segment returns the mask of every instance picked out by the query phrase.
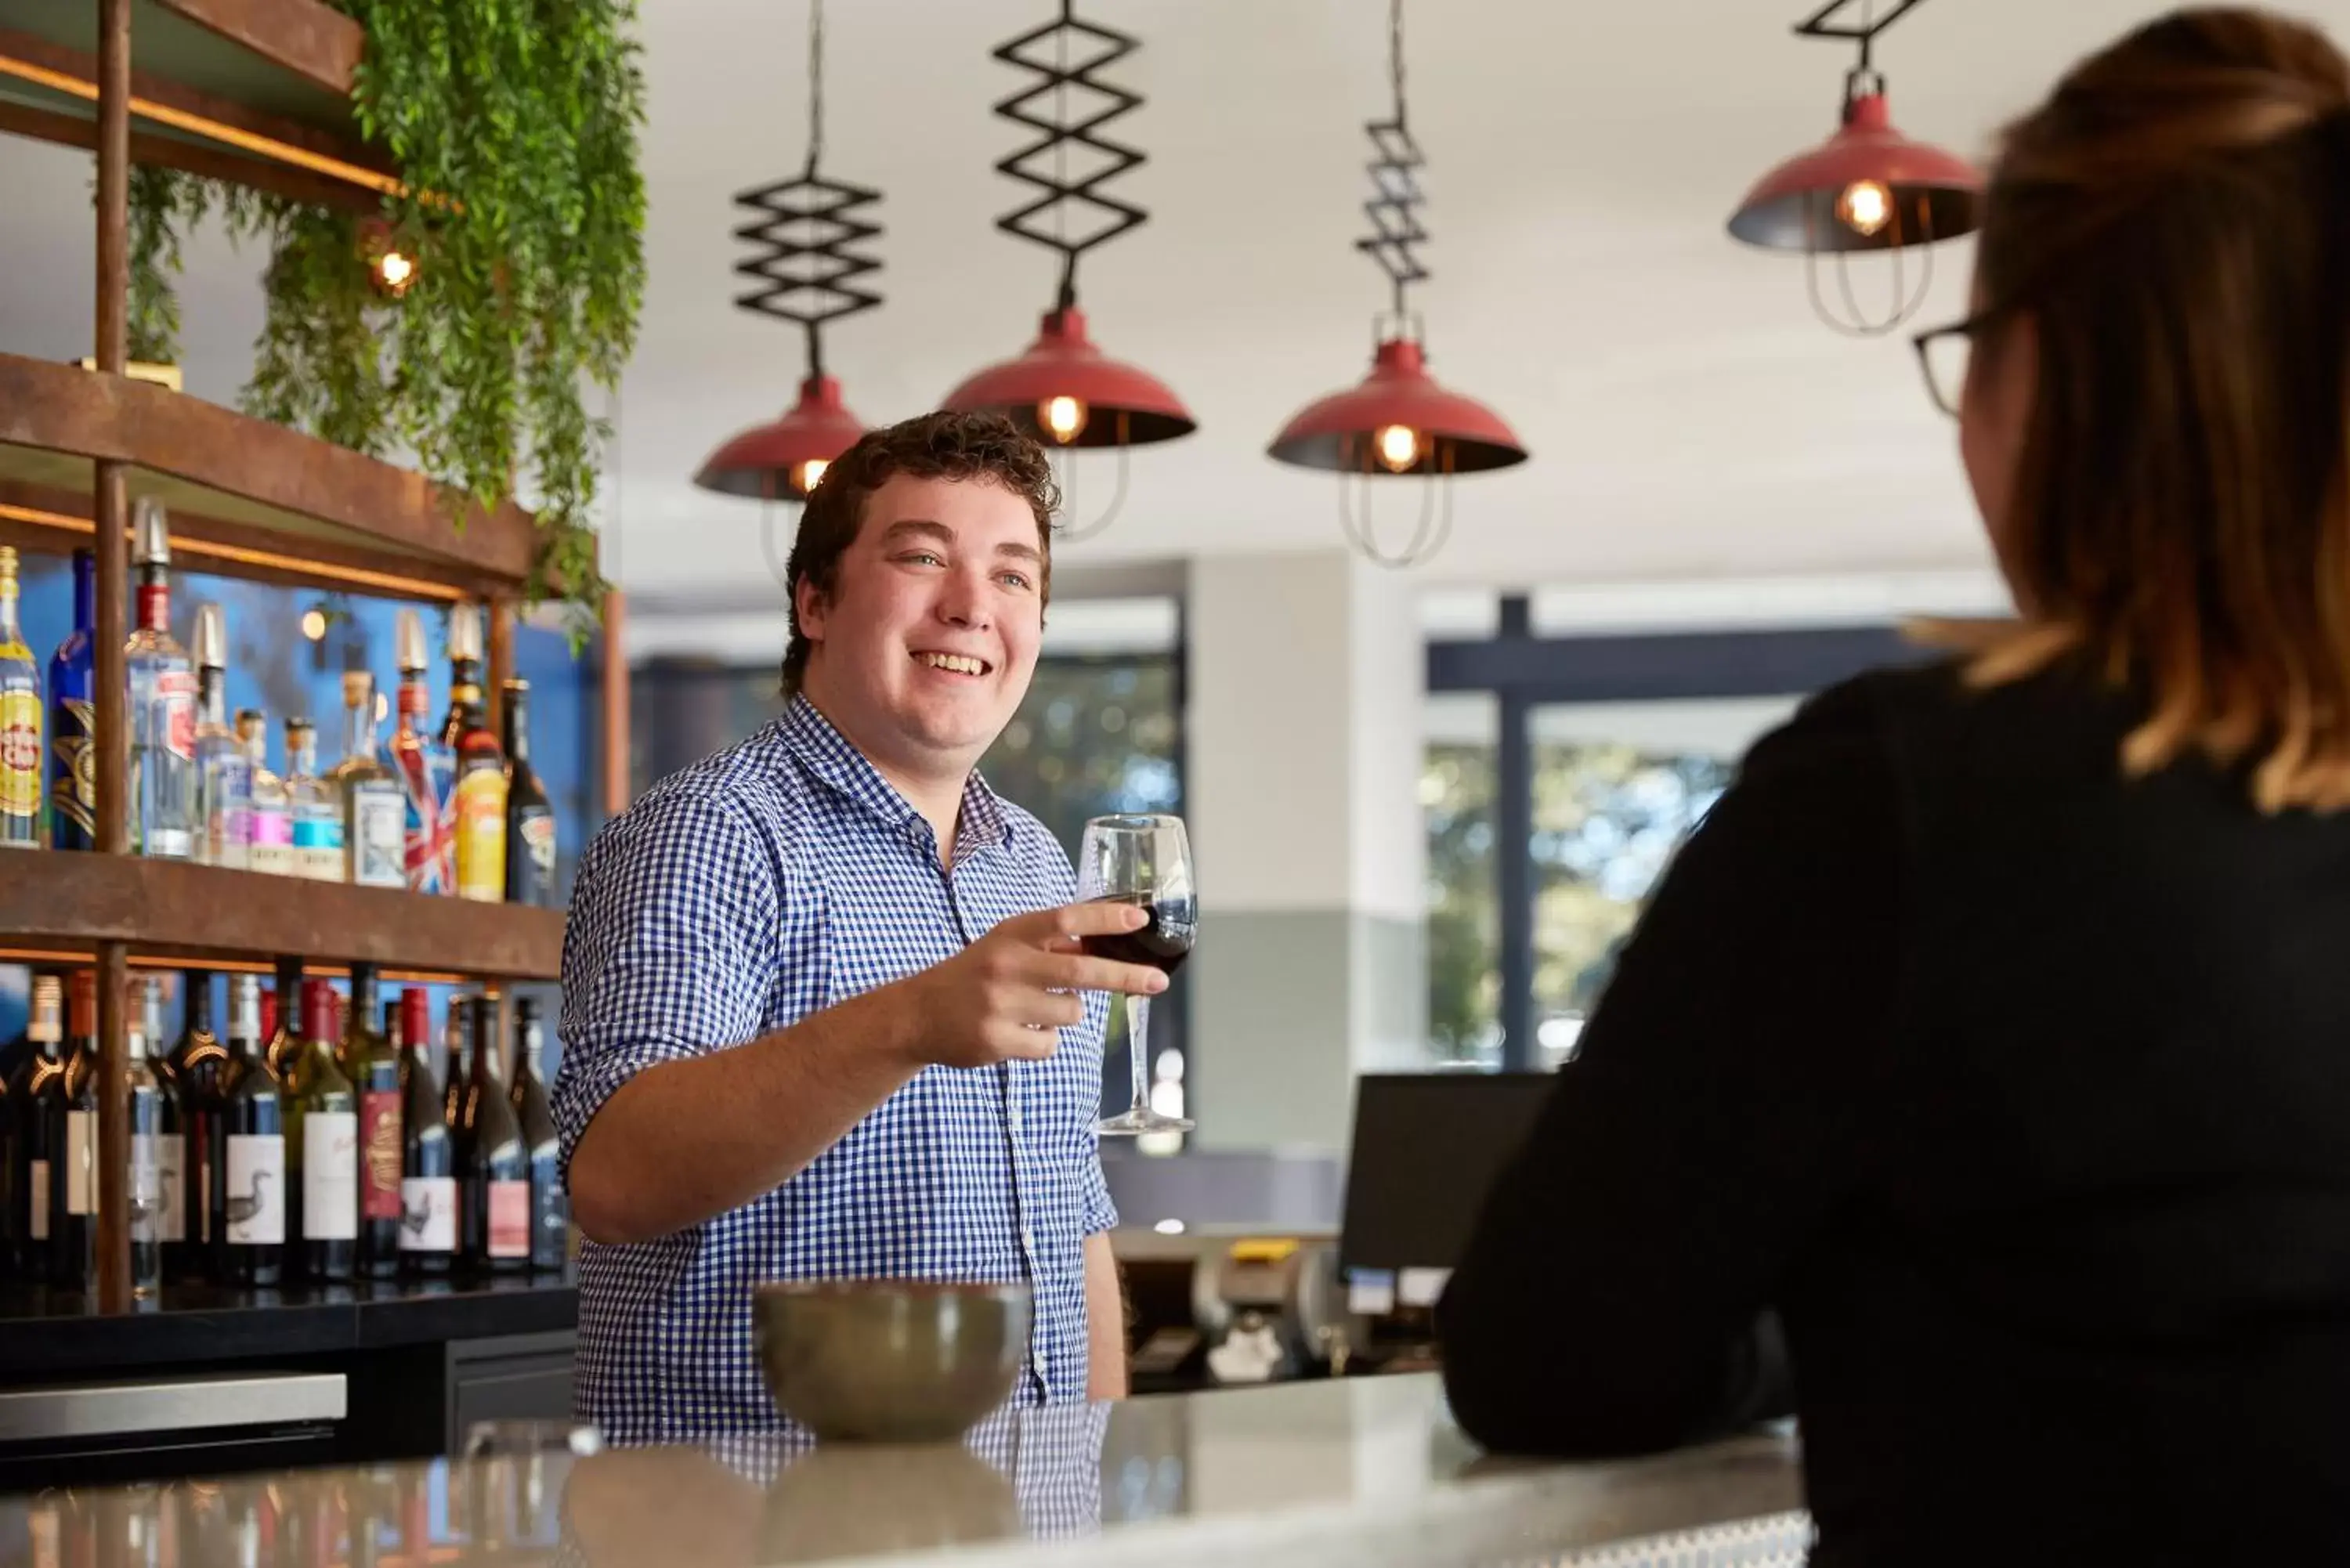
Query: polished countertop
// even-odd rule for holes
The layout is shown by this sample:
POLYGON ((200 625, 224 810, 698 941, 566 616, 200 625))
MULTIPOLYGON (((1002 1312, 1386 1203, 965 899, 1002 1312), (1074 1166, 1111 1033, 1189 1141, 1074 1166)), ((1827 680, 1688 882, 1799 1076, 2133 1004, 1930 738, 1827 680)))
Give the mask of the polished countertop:
POLYGON ((224 1481, 0 1499, 0 1542, 30 1540, 33 1568, 109 1559, 107 1543, 122 1542, 135 1568, 318 1568, 330 1563, 561 1563, 565 1568, 745 1568, 782 1563, 1114 1563, 1121 1564, 1502 1564, 1561 1560, 1591 1547, 1727 1527, 1749 1549, 1800 1550, 1800 1474, 1794 1440, 1764 1434, 1653 1459, 1597 1464, 1540 1463, 1483 1457, 1452 1425, 1434 1376, 1390 1375, 995 1415, 959 1444, 923 1449, 819 1445, 794 1433, 728 1438, 700 1446, 599 1450, 556 1427, 478 1428, 471 1459, 359 1469, 291 1470, 224 1481))

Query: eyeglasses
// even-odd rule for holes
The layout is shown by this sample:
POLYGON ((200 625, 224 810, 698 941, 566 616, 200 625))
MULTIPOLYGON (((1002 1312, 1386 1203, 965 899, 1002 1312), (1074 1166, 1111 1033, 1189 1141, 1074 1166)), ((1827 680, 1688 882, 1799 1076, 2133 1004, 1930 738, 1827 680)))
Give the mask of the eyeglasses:
POLYGON ((1975 338, 2002 313, 1998 309, 1981 311, 1956 323, 1915 334, 1912 339, 1932 402, 1948 416, 1958 418, 1962 402, 1975 338))

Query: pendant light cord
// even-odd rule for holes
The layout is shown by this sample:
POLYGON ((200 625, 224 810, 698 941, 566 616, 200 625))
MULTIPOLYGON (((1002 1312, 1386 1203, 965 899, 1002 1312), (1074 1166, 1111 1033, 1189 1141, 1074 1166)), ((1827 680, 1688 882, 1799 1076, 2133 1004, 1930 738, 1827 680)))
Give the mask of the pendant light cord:
POLYGON ((809 131, 804 178, 815 180, 824 148, 825 104, 823 62, 825 34, 823 0, 810 0, 808 56, 809 131))
POLYGON ((1365 123, 1377 155, 1368 167, 1376 194, 1363 207, 1373 226, 1373 234, 1356 242, 1356 248, 1372 258, 1390 280, 1393 312, 1400 322, 1407 315, 1407 288, 1430 276, 1416 250, 1430 237, 1418 214, 1424 202, 1416 173, 1426 161, 1408 128, 1403 31, 1403 0, 1390 0, 1388 36, 1393 109, 1389 118, 1365 123))

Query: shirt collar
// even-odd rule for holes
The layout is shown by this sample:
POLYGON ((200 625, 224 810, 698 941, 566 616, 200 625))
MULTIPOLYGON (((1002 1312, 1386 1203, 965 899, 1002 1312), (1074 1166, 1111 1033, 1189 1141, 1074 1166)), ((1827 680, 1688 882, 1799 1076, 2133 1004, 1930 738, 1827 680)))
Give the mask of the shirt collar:
MULTIPOLYGON (((927 820, 804 694, 795 694, 777 725, 785 748, 818 780, 892 829, 928 841, 933 836, 927 820)), ((977 851, 1003 843, 1011 827, 1003 804, 975 770, 968 777, 960 807, 954 858, 959 862, 977 851)))

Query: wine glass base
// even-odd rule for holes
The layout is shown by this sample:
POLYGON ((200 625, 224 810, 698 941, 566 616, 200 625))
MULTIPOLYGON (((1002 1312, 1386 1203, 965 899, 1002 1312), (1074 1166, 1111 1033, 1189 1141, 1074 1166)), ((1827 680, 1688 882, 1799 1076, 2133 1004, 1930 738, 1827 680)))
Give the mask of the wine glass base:
POLYGON ((1188 1118, 1170 1116, 1154 1110, 1138 1109, 1097 1120, 1092 1129, 1099 1136, 1132 1136, 1161 1132, 1187 1132, 1195 1129, 1196 1124, 1188 1118))

